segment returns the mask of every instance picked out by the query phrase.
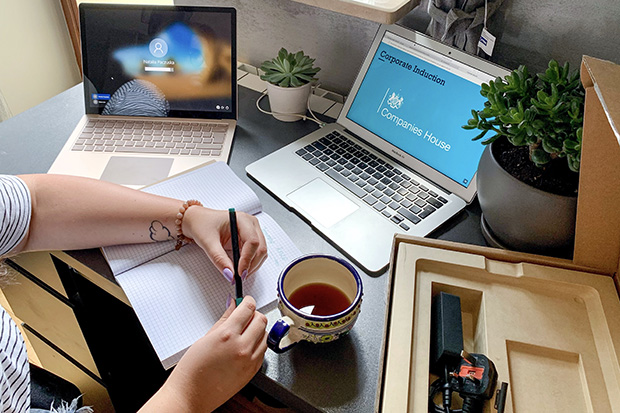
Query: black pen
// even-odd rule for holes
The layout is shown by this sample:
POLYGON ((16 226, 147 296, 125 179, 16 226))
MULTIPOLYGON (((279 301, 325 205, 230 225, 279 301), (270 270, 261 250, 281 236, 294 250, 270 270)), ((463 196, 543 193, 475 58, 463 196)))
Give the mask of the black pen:
POLYGON ((234 208, 229 208, 229 216, 231 235, 231 241, 233 254, 234 274, 235 285, 236 293, 236 297, 235 301, 237 306, 240 304, 243 298, 242 283, 238 268, 240 255, 239 247, 238 232, 237 224, 236 219, 236 213, 234 208))

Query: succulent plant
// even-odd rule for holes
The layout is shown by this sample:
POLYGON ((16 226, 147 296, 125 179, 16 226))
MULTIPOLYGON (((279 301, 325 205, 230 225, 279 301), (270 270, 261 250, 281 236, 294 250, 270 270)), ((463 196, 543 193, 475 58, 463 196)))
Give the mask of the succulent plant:
POLYGON ((288 52, 285 48, 281 48, 277 56, 271 60, 264 61, 260 68, 265 73, 261 76, 261 79, 281 87, 298 87, 315 80, 314 75, 320 71, 320 68, 313 65, 315 60, 306 55, 301 50, 294 54, 288 52))
POLYGON ((561 67, 555 60, 551 60, 546 71, 535 76, 530 75, 526 66, 521 66, 503 79, 499 77, 487 84, 482 84, 480 93, 487 99, 482 110, 472 110, 472 115, 464 129, 477 129, 483 131, 472 140, 482 139, 490 130, 496 134, 481 142, 486 145, 503 136, 514 146, 529 146, 530 160, 539 167, 543 167, 552 160, 558 158, 566 158, 571 171, 578 172, 580 164, 584 102, 584 91, 577 71, 571 73, 568 62, 561 67))

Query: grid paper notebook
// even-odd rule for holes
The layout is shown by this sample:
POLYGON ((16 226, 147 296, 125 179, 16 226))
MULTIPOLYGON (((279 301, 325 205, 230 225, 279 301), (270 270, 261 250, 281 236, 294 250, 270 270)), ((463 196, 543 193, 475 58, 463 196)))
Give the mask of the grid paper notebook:
MULTIPOLYGON (((221 316, 225 310, 225 303, 229 294, 234 294, 234 287, 220 274, 199 246, 191 244, 174 251, 174 241, 148 244, 124 245, 103 248, 103 252, 119 284, 125 293, 144 328, 164 368, 168 369, 176 364, 189 346, 205 334, 221 316)), ((198 199, 207 207, 217 209, 227 209, 231 207, 255 216, 259 221, 267 242, 269 256, 259 270, 243 283, 244 293, 255 298, 259 309, 273 302, 277 298, 276 289, 277 280, 282 268, 301 254, 292 241, 273 219, 263 212, 259 199, 247 185, 237 177, 225 162, 217 162, 171 178, 144 189, 145 192, 181 199, 198 199)))

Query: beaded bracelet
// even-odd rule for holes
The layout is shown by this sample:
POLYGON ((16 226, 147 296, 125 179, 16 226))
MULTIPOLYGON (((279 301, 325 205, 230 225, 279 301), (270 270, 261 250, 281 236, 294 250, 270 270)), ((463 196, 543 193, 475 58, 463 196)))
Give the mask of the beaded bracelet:
POLYGON ((192 206, 203 206, 202 202, 195 200, 189 200, 184 202, 176 216, 175 225, 176 229, 177 239, 175 247, 175 250, 179 250, 183 246, 193 242, 193 239, 186 237, 183 233, 182 228, 182 224, 185 212, 192 206))

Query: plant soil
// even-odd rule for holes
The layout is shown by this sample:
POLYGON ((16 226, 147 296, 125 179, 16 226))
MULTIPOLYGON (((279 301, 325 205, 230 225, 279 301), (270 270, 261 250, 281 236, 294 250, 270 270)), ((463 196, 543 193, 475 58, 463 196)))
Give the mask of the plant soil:
POLYGON ((565 158, 559 158, 552 161, 542 168, 536 166, 529 158, 529 148, 526 146, 514 146, 508 142, 506 138, 501 138, 493 143, 493 155, 501 167, 517 179, 529 185, 541 190, 555 194, 569 196, 576 196, 578 188, 579 174, 574 172, 569 169, 565 158))

